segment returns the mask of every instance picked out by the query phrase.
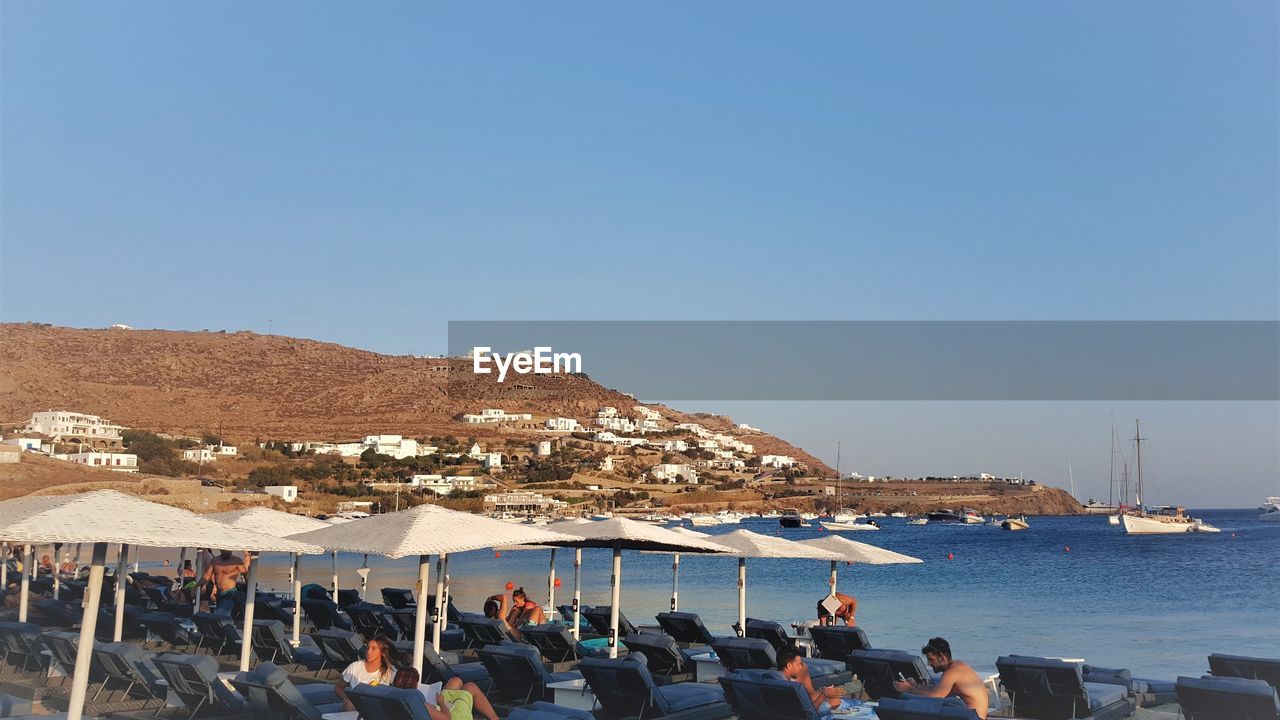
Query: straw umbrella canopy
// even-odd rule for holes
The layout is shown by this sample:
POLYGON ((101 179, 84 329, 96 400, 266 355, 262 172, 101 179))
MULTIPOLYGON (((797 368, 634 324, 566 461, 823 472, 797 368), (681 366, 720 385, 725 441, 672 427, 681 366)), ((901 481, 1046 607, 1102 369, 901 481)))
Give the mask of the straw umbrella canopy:
MULTIPOLYGON (((832 534, 823 537, 799 541, 800 544, 807 545, 836 553, 841 556, 841 560, 866 564, 913 564, 924 563, 921 559, 865 543, 850 540, 840 536, 832 534)), ((830 572, 830 595, 834 596, 836 588, 838 560, 832 560, 830 572)))
MULTIPOLYGON (((204 517, 238 528, 283 538, 297 534, 330 526, 322 520, 263 507, 245 509, 207 515, 204 517)), ((300 554, 295 552, 292 556, 290 575, 294 605, 292 628, 292 643, 295 648, 300 645, 301 627, 301 581, 299 572, 300 554)))
POLYGON ((725 548, 728 553, 738 558, 738 615, 737 632, 741 635, 745 635, 746 611, 746 558, 808 559, 837 561, 844 559, 840 554, 777 537, 764 535, 747 530, 741 529, 724 535, 718 535, 713 538, 714 543, 725 548))
MULTIPOLYGON (((429 556, 435 554, 441 566, 449 554, 503 545, 539 544, 575 539, 571 536, 552 532, 536 526, 509 523, 479 515, 450 510, 436 505, 425 504, 407 510, 368 517, 291 536, 296 540, 316 544, 332 551, 375 554, 394 559, 417 555, 419 559, 419 571, 416 589, 418 595, 414 640, 414 667, 422 672, 425 644, 427 604, 425 595, 429 579, 429 556)), ((440 624, 436 622, 433 641, 438 649, 440 624)), ((435 611, 439 613, 445 607, 439 593, 435 611)), ((441 567, 437 576, 444 575, 441 567)))
POLYGON ((702 539, 688 536, 650 524, 622 518, 613 518, 569 527, 564 531, 580 537, 572 541, 547 543, 568 547, 586 547, 609 548, 613 549, 613 560, 611 580, 610 630, 608 640, 610 657, 617 657, 617 632, 619 612, 621 577, 621 553, 623 549, 664 552, 725 553, 725 548, 702 539))
MULTIPOLYGON (((179 545, 240 548, 248 552, 265 551, 316 553, 322 551, 318 546, 239 529, 201 517, 185 510, 142 500, 110 489, 76 495, 25 497, 0 502, 0 540, 24 543, 93 543, 93 553, 69 705, 68 720, 81 720, 87 689, 108 543, 161 548, 179 545)), ((241 670, 247 670, 251 644, 247 642, 251 632, 257 563, 250 561, 241 670)), ((123 592, 123 583, 118 583, 117 592, 123 592)))

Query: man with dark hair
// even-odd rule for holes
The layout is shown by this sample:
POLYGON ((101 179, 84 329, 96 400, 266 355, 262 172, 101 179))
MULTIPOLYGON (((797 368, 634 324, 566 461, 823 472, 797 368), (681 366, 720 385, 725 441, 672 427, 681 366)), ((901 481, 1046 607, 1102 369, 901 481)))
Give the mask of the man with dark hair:
POLYGON ((835 709, 840 706, 844 692, 842 688, 831 686, 825 687, 820 690, 814 688, 807 668, 799 652, 792 647, 786 647, 779 651, 777 657, 777 667, 788 680, 796 682, 802 685, 815 708, 820 714, 826 717, 830 717, 835 709))
POLYGON ((832 594, 840 606, 835 610, 833 619, 824 604, 828 598, 826 597, 819 601, 817 606, 818 622, 823 625, 834 624, 835 620, 843 620, 846 626, 856 625, 856 616, 857 602, 856 597, 839 592, 832 594))
POLYGON ((932 670, 942 674, 937 683, 927 687, 919 687, 914 679, 903 679, 895 682, 894 686, 897 692, 928 697, 956 697, 962 700, 968 708, 974 710, 981 719, 986 720, 989 707, 989 700, 986 687, 975 671, 963 661, 953 660, 949 643, 944 638, 936 637, 929 640, 921 651, 926 661, 932 670))

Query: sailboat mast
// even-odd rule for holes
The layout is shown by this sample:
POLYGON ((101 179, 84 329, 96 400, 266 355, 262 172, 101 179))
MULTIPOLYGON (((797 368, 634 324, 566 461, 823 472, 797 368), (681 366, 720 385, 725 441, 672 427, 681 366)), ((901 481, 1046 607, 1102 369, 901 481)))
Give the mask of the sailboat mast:
POLYGON ((1115 507, 1115 499, 1116 481, 1115 462, 1117 451, 1117 441, 1114 420, 1114 414, 1111 415, 1111 444, 1108 507, 1115 507))
POLYGON ((1070 480, 1071 495, 1078 503, 1078 499, 1076 497, 1076 492, 1072 467, 1070 461, 1068 463, 1069 476, 1070 480))
POLYGON ((1143 477, 1141 455, 1141 442, 1139 421, 1135 418, 1135 436, 1134 438, 1136 451, 1137 469, 1137 487, 1135 495, 1135 506, 1141 509, 1142 505, 1141 495, 1143 488, 1143 477))
POLYGON ((837 507, 833 514, 838 513, 842 505, 842 488, 840 470, 841 443, 838 440, 837 447, 837 454, 835 471, 836 475, 837 499, 836 503, 837 507))

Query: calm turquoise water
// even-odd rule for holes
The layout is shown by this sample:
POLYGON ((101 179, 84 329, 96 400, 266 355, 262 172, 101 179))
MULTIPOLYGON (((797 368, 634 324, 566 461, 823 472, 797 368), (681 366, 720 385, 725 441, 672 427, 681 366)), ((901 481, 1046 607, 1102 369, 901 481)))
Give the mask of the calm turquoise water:
MULTIPOLYGON (((1084 658, 1100 665, 1127 667, 1143 676, 1168 678, 1207 671, 1205 656, 1212 652, 1280 656, 1280 525, 1257 523, 1255 510, 1194 512, 1224 531, 1216 535, 1134 537, 1108 525, 1105 517, 1031 518, 1031 529, 1016 534, 985 526, 941 525, 907 526, 903 520, 881 519, 882 532, 845 533, 847 537, 923 558, 923 565, 840 566, 839 589, 858 596, 858 620, 876 647, 918 650, 931 635, 947 637, 958 657, 991 672, 997 656, 1011 653, 1084 658)), ((811 619, 817 601, 825 595, 830 565, 819 561, 748 560, 748 615, 788 622, 811 619)), ((463 610, 479 610, 483 599, 509 583, 525 587, 535 599, 545 603, 549 551, 504 552, 498 559, 488 550, 451 557, 450 573, 455 601, 463 610)), ((680 609, 699 612, 713 632, 728 634, 736 616, 736 559, 682 556, 680 583, 680 609)), ((671 556, 623 553, 622 610, 634 624, 653 623, 653 615, 668 608, 671 586, 671 556)), ((586 550, 583 554, 583 603, 608 604, 610 552, 586 550)), ((369 557, 371 595, 381 586, 413 587, 415 561, 369 557)), ((713 534, 741 528, 800 540, 822 534, 818 528, 781 530, 773 520, 708 529, 713 534)), ((568 603, 572 593, 572 550, 558 552, 557 571, 563 582, 556 603, 568 603)), ((304 558, 303 581, 329 584, 329 558, 304 558)), ((266 558, 262 586, 285 587, 286 561, 266 558)), ((361 556, 339 556, 340 584, 356 588, 361 556)))

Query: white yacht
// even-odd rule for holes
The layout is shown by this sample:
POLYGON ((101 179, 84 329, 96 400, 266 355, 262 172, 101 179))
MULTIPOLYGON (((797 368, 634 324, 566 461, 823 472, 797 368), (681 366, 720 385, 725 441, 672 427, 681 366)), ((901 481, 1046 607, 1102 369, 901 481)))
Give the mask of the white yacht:
POLYGON ((1280 522, 1280 497, 1267 497, 1265 505, 1260 508, 1262 512, 1259 516, 1259 520, 1269 522, 1280 522))

